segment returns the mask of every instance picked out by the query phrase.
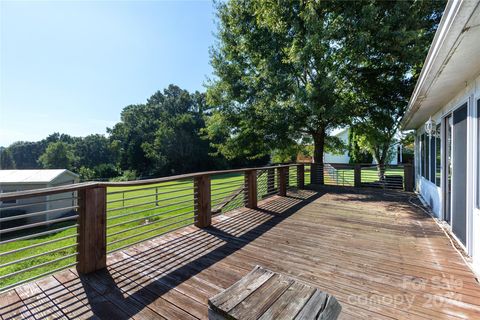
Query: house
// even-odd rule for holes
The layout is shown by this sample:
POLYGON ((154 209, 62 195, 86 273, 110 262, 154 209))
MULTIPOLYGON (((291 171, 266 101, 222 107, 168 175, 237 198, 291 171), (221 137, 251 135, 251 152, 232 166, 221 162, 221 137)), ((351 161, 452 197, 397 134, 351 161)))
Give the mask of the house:
MULTIPOLYGON (((0 213, 1 217, 24 214, 46 212, 43 214, 36 214, 22 219, 22 223, 31 223, 50 220, 61 216, 67 214, 72 211, 72 207, 76 205, 75 194, 71 193, 65 193, 25 199, 12 200, 0 202, 0 213)), ((38 169, 34 170, 0 170, 0 193, 20 191, 60 186, 79 182, 79 176, 66 169, 38 169)), ((6 227, 4 222, 2 229, 6 227)))
MULTIPOLYGON (((350 158, 347 151, 343 152, 345 153, 336 154, 325 152, 324 155, 324 163, 330 163, 349 164, 350 158)), ((392 165, 396 165, 402 162, 402 148, 400 144, 395 144, 393 150, 393 154, 389 164, 392 165)), ((349 127, 345 127, 333 133, 333 136, 338 137, 344 144, 348 146, 349 142, 349 127)), ((374 159, 373 163, 376 163, 374 159)))
POLYGON ((416 129, 415 154, 416 189, 438 219, 443 220, 458 243, 472 259, 474 271, 480 272, 480 2, 455 0, 448 3, 424 64, 423 69, 410 100, 406 114, 402 122, 403 129, 416 129))

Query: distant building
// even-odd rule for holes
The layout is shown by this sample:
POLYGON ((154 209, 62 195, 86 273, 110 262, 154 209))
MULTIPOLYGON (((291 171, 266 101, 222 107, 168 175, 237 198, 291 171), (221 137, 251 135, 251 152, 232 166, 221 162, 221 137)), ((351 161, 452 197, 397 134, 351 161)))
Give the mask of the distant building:
MULTIPOLYGON (((75 194, 74 192, 59 194, 0 202, 0 217, 40 212, 45 212, 45 213, 24 218, 23 222, 29 223, 49 220, 54 219, 69 213, 73 210, 70 208, 76 204, 75 194)), ((0 170, 0 193, 20 191, 67 185, 79 182, 79 176, 71 171, 64 169, 37 169, 35 170, 0 170)), ((4 224, 1 228, 5 228, 4 224)))
MULTIPOLYGON (((339 154, 334 154, 326 152, 324 154, 324 163, 340 163, 342 164, 349 163, 350 159, 349 155, 347 150, 346 152, 339 154)), ((393 153, 392 158, 389 164, 394 165, 398 165, 396 164, 402 163, 402 148, 400 144, 395 144, 393 153)), ((345 127, 333 135, 342 140, 344 144, 348 146, 349 142, 349 127, 345 127)), ((375 161, 372 162, 375 163, 375 161)))

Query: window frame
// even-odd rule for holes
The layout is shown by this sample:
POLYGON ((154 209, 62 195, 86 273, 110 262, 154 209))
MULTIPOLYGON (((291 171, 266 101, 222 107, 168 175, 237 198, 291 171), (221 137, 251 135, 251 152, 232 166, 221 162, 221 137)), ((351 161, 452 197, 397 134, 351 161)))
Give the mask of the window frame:
POLYGON ((424 173, 423 177, 427 180, 431 180, 429 179, 430 171, 430 139, 429 135, 425 133, 424 136, 424 167, 425 165, 424 173))
POLYGON ((419 146, 420 156, 420 176, 424 177, 425 175, 425 137, 425 133, 424 133, 420 135, 420 142, 419 146))
POLYGON ((480 98, 478 99, 477 100, 477 120, 476 118, 477 126, 477 139, 476 143, 477 153, 477 164, 476 162, 477 168, 477 208, 480 209, 480 98))
POLYGON ((442 173, 442 134, 441 136, 442 130, 442 124, 440 123, 436 126, 435 143, 435 164, 434 177, 433 181, 434 183, 437 187, 441 187, 442 173))
POLYGON ((435 184, 436 172, 436 135, 431 135, 433 136, 429 136, 429 178, 428 180, 434 184, 435 184))

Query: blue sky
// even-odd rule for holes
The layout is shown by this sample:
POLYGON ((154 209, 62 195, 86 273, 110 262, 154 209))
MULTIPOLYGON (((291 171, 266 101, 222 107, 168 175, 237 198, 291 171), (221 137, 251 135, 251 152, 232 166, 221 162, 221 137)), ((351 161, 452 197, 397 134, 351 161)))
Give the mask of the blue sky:
POLYGON ((191 91, 197 90, 204 91, 203 85, 211 74, 208 51, 214 40, 215 25, 213 4, 208 1, 147 1, 23 2, 8 2, 0 0, 0 146, 6 146, 15 141, 22 140, 37 141, 54 132, 67 133, 76 136, 84 136, 93 133, 105 133, 105 128, 113 126, 119 119, 122 108, 130 104, 143 103, 150 95, 172 83, 191 91))

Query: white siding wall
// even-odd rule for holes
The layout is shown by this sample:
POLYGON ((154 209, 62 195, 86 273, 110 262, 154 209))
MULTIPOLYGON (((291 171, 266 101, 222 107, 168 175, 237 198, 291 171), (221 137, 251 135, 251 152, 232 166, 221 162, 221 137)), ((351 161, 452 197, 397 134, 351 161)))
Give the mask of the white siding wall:
MULTIPOLYGON (((350 160, 350 158, 347 151, 346 153, 340 154, 324 153, 324 163, 343 163, 348 164, 350 160)), ((348 142, 349 130, 344 130, 337 134, 337 137, 341 139, 348 146, 348 142)), ((398 155, 397 148, 395 148, 394 153, 390 162, 391 165, 397 165, 398 163, 397 159, 398 155)), ((373 160, 372 164, 376 164, 375 160, 373 160)))
MULTIPOLYGON (((76 205, 77 201, 75 200, 76 192, 68 192, 70 193, 65 193, 50 195, 48 197, 49 201, 48 205, 48 209, 58 209, 71 207, 76 205)), ((78 178, 75 177, 67 173, 64 173, 54 180, 49 186, 52 187, 72 184, 78 182, 78 178)), ((56 212, 48 214, 47 219, 51 220, 52 219, 58 218, 66 214, 70 213, 73 209, 66 209, 64 210, 60 210, 56 212)))
MULTIPOLYGON (((478 149, 480 144, 477 126, 476 115, 477 117, 476 107, 477 101, 480 97, 480 74, 475 80, 470 83, 451 100, 436 113, 431 115, 433 120, 437 123, 441 123, 443 118, 458 107, 468 101, 468 120, 467 137, 468 151, 466 155, 467 159, 467 249, 474 261, 474 267, 479 274, 480 272, 480 211, 475 204, 477 200, 476 191, 478 187, 477 178, 479 174, 477 166, 478 149)), ((442 186, 438 187, 434 184, 421 176, 420 157, 418 139, 424 131, 423 126, 416 129, 417 137, 415 153, 416 175, 416 184, 417 190, 425 201, 429 204, 436 216, 442 218, 442 186)), ((445 151, 442 148, 442 171, 444 166, 443 159, 443 155, 445 151)))
MULTIPOLYGON (((39 203, 37 204, 24 207, 19 207, 18 210, 23 211, 25 214, 34 212, 45 211, 47 206, 45 202, 47 197, 43 196, 37 197, 21 199, 17 199, 17 203, 8 204, 3 202, 0 206, 3 208, 13 207, 14 210, 16 205, 17 206, 34 203, 39 203)), ((19 184, 3 183, 0 189, 4 192, 9 192, 29 190, 37 189, 46 187, 46 184, 19 184)), ((46 220, 44 216, 28 217, 27 219, 27 223, 33 223, 42 221, 46 220)))
MULTIPOLYGON (((0 204, 1 208, 15 207, 13 206, 41 202, 41 203, 29 206, 18 208, 26 213, 31 213, 60 208, 70 207, 76 204, 76 200, 72 197, 76 194, 71 192, 69 193, 57 194, 48 196, 44 196, 31 198, 19 199, 16 204, 0 204), (51 200, 65 198, 67 199, 56 201, 51 201, 51 200)), ((78 181, 78 178, 68 173, 65 173, 61 175, 50 184, 24 184, 2 183, 0 190, 3 192, 8 192, 30 190, 63 185, 71 184, 78 181)), ((27 218, 27 223, 33 223, 57 218, 71 211, 70 208, 56 212, 27 218)))
MULTIPOLYGON (((348 156, 348 152, 346 152, 342 154, 338 154, 324 153, 324 162, 327 163, 349 163, 350 157, 348 156)), ((344 130, 337 134, 338 138, 342 140, 344 144, 348 145, 348 134, 349 130, 344 130)))

